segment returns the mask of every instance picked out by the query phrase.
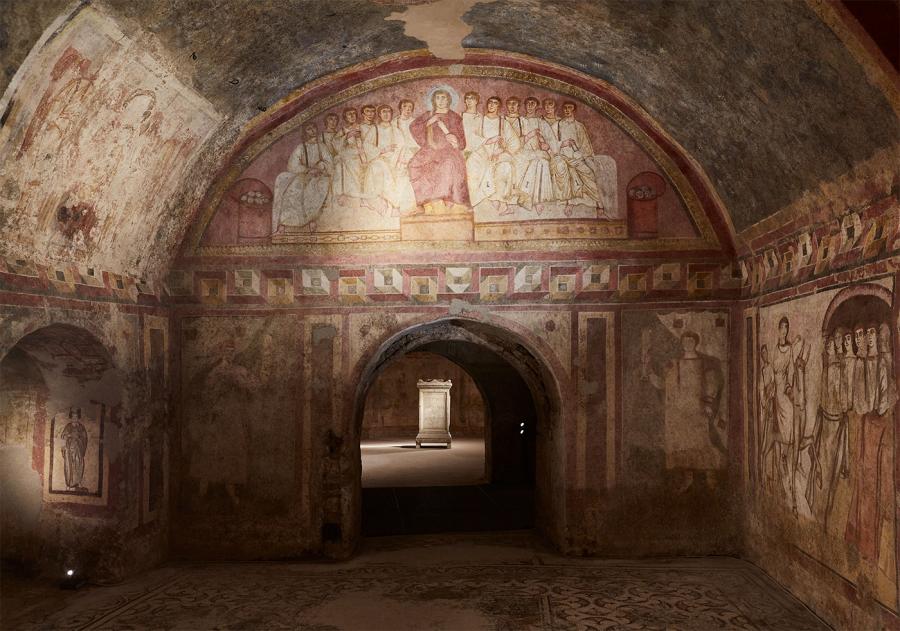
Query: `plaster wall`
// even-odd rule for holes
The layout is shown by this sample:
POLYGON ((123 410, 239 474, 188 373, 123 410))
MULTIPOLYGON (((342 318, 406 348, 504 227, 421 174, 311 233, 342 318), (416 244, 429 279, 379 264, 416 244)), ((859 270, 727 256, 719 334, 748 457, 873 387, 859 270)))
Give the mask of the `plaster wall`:
MULTIPOLYGON (((532 0, 472 4, 460 19, 471 28, 460 64, 432 60, 412 35, 427 19, 397 20, 390 7, 354 0, 308 4, 287 16, 278 2, 230 12, 199 3, 96 1, 62 17, 21 66, 4 98, 0 146, 0 225, 8 236, 0 248, 0 355, 3 365, 3 474, 17 481, 6 498, 22 521, 3 529, 20 560, 46 559, 52 572, 73 549, 96 576, 119 577, 166 557, 249 559, 350 554, 359 533, 359 441, 365 390, 398 339, 479 344, 518 371, 525 386, 514 393, 535 402, 539 528, 558 549, 578 554, 746 554, 836 625, 857 628, 897 625, 896 412, 847 414, 847 474, 829 482, 815 472, 836 452, 814 432, 822 399, 824 335, 833 327, 819 314, 854 290, 886 305, 862 310, 889 328, 896 358, 897 89, 883 91, 825 3, 571 2, 552 7, 532 0), (245 170, 272 189, 299 147, 297 127, 345 101, 362 110, 368 92, 396 100, 407 92, 384 78, 419 71, 418 107, 437 76, 461 90, 482 86, 507 97, 523 86, 571 96, 605 114, 591 125, 597 144, 618 145, 615 198, 626 213, 629 180, 653 161, 668 181, 669 242, 650 242, 608 232, 620 240, 578 240, 562 232, 612 228, 598 211, 585 225, 563 220, 555 235, 512 247, 504 225, 490 239, 447 239, 439 211, 428 239, 375 234, 401 219, 372 209, 373 227, 328 234, 294 220, 292 234, 241 233, 240 214, 266 196, 230 187, 245 170), (55 418, 99 404, 107 407, 104 441, 108 488, 93 501, 48 501, 56 453, 47 449, 55 418), (788 406, 805 421, 768 480, 764 435, 773 418, 763 383, 762 343, 772 351, 781 317, 788 318, 803 361, 804 396, 788 406), (13 346, 28 334, 55 322, 87 330, 109 355, 116 386, 101 376, 81 381, 41 349, 13 346), (363 78, 380 88, 334 97, 363 78), (830 484, 835 502, 822 513, 823 489, 830 484), (859 488, 863 480, 877 480, 875 496, 859 488), (736 235, 741 259, 729 258, 736 235), (474 79, 489 66, 502 73, 474 79), (177 248, 184 255, 166 276, 177 248)), ((7 77, 61 5, 47 0, 12 45, 7 77)), ((518 211, 523 235, 547 220, 518 211)), ((21 24, 23 3, 16 3, 0 25, 21 24)))

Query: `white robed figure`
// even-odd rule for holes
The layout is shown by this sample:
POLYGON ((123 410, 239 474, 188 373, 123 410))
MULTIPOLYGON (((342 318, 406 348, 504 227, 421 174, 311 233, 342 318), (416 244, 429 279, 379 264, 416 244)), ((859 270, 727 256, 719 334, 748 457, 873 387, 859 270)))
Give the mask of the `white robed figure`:
POLYGON ((532 96, 525 99, 525 116, 521 118, 522 132, 522 145, 517 155, 517 171, 519 175, 518 189, 518 205, 541 214, 549 204, 555 201, 553 184, 550 169, 549 145, 540 133, 542 120, 538 113, 539 101, 532 96))
MULTIPOLYGON (((574 118, 576 106, 573 102, 565 102, 563 106, 563 119, 547 120, 550 131, 548 142, 551 154, 551 171, 556 191, 557 199, 566 203, 566 214, 570 214, 573 206, 586 206, 597 209, 599 215, 607 217, 597 180, 594 150, 585 126, 574 118)), ((608 188, 615 191, 615 181, 608 188)), ((612 163, 613 171, 616 166, 612 163)))
POLYGON ((277 233, 282 227, 297 228, 308 226, 311 231, 315 230, 315 221, 321 213, 327 200, 331 182, 332 159, 318 132, 315 122, 304 125, 304 139, 293 152, 288 161, 287 170, 278 175, 275 181, 273 203, 273 228, 277 233))
POLYGON ((466 161, 470 199, 473 208, 485 201, 490 201, 501 214, 507 214, 513 211, 508 206, 515 203, 517 198, 514 187, 515 181, 515 163, 511 149, 518 151, 519 140, 514 131, 506 124, 505 117, 500 114, 499 109, 501 102, 498 97, 490 97, 486 104, 486 112, 480 121, 480 129, 475 133, 482 138, 481 145, 470 154, 466 161))
POLYGON ((321 134, 321 139, 333 161, 340 149, 342 138, 342 132, 339 127, 340 123, 340 118, 336 113, 330 112, 325 117, 325 128, 321 134))
POLYGON ((410 125, 414 119, 413 115, 415 107, 413 101, 406 99, 401 99, 399 103, 399 115, 393 123, 397 130, 400 146, 396 161, 393 165, 395 180, 398 188, 397 205, 402 216, 415 212, 416 208, 416 201, 409 174, 409 162, 419 149, 419 145, 413 137, 410 129, 410 125))
POLYGON ((365 171, 365 157, 362 145, 362 130, 358 120, 357 110, 348 107, 342 114, 344 124, 337 142, 338 149, 334 156, 334 177, 332 185, 333 196, 332 205, 349 206, 354 200, 358 200, 362 197, 362 193, 365 171))
POLYGON ((464 96, 465 111, 463 111, 461 115, 466 143, 465 144, 464 156, 467 160, 472 153, 480 147, 484 139, 481 134, 482 124, 482 115, 478 111, 478 105, 480 102, 480 95, 476 92, 467 92, 464 96))
POLYGON ((415 207, 414 194, 405 163, 401 168, 400 164, 405 145, 405 141, 402 131, 392 122, 393 110, 389 105, 382 105, 377 108, 378 123, 367 130, 363 138, 363 147, 367 162, 363 190, 363 206, 375 210, 382 215, 399 216, 401 208, 415 207))
POLYGON ((806 396, 805 369, 810 349, 799 335, 792 342, 789 338, 790 323, 787 317, 781 317, 778 326, 778 342, 775 347, 774 358, 772 363, 775 379, 775 389, 773 407, 774 445, 776 460, 786 482, 786 489, 790 496, 792 510, 797 513, 797 476, 800 446, 805 433, 804 423, 806 411, 806 396))

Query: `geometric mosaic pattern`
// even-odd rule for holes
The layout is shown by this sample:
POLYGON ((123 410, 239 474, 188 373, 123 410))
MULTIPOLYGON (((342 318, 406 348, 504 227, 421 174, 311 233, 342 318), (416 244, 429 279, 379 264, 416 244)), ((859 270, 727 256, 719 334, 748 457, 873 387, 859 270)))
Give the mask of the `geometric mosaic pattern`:
POLYGON ((536 550, 520 539, 518 549, 511 546, 508 534, 501 539, 466 542, 454 538, 422 537, 366 541, 402 541, 395 549, 367 550, 358 558, 343 564, 264 563, 163 568, 113 587, 89 588, 70 597, 66 607, 32 606, 21 612, 6 611, 8 628, 98 629, 117 628, 223 629, 416 629, 780 629, 805 630, 829 628, 751 564, 729 558, 626 561, 571 559, 536 550))

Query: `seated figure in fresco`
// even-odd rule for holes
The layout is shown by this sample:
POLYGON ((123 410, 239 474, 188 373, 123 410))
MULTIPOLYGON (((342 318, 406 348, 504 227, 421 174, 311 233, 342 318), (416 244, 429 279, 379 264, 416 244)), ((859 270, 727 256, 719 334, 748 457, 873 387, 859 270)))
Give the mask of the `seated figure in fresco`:
POLYGON ((408 99, 401 99, 398 105, 399 115, 394 123, 399 133, 400 145, 397 161, 394 167, 394 176, 399 186, 406 191, 399 196, 398 203, 400 215, 406 215, 416 212, 416 201, 409 175, 409 163, 420 147, 410 131, 410 126, 413 120, 414 102, 408 99))
POLYGON ((414 204, 413 192, 405 167, 399 165, 404 147, 404 139, 401 129, 393 124, 393 109, 388 105, 380 105, 377 109, 378 123, 370 128, 363 137, 363 146, 366 158, 366 166, 362 205, 376 211, 382 215, 399 216, 401 207, 406 208, 414 204))
POLYGON ((478 106, 480 102, 480 96, 477 92, 471 91, 465 94, 463 99, 465 109, 461 115, 464 129, 466 142, 464 156, 467 161, 472 152, 479 148, 483 139, 481 132, 481 126, 482 114, 478 112, 478 106))
POLYGON ((355 108, 346 108, 343 113, 344 124, 342 129, 337 152, 333 157, 334 165, 332 189, 335 202, 341 206, 346 206, 354 199, 358 200, 362 195, 365 164, 365 157, 362 145, 362 134, 355 108))
POLYGON ((480 119, 481 126, 478 135, 482 139, 479 147, 471 152, 466 162, 471 203, 473 207, 488 200, 501 215, 513 212, 509 205, 518 201, 515 189, 515 164, 513 153, 518 151, 520 143, 518 138, 499 111, 501 100, 494 95, 487 100, 485 113, 480 119))
POLYGON ((520 112, 520 99, 514 95, 506 99, 504 104, 505 110, 504 117, 505 123, 510 129, 512 134, 519 140, 520 144, 524 134, 522 119, 520 112))
POLYGON ((330 112, 325 116, 324 123, 324 130, 322 131, 321 138, 329 153, 333 158, 338 154, 339 148, 339 144, 341 137, 341 131, 339 127, 340 123, 340 118, 336 113, 330 112))
POLYGON ((272 225, 275 232, 283 231, 284 227, 293 228, 307 227, 311 231, 315 231, 315 220, 322 212, 330 191, 332 178, 332 158, 326 144, 322 140, 315 123, 311 122, 304 125, 303 140, 292 153, 288 161, 287 170, 277 176, 274 187, 272 212, 273 218, 272 225))
POLYGON ((432 109, 415 118, 410 127, 410 132, 420 148, 409 162, 409 175, 420 212, 444 212, 469 207, 469 193, 466 181, 466 169, 462 151, 466 148, 465 134, 461 116, 450 109, 451 101, 450 93, 444 89, 436 89, 431 96, 432 109))
POLYGON ((550 169, 549 145, 544 139, 541 133, 542 119, 538 113, 539 100, 534 97, 527 97, 525 101, 525 116, 520 118, 520 122, 522 130, 521 147, 517 155, 517 170, 519 177, 517 188, 519 205, 540 215, 545 209, 547 205, 555 200, 553 184, 550 169))
POLYGON ((574 118, 576 106, 573 102, 565 102, 563 106, 563 118, 548 124, 552 132, 548 140, 551 154, 551 172, 555 186, 557 199, 565 203, 565 214, 571 215, 573 206, 580 205, 596 208, 599 216, 603 214, 603 207, 592 160, 594 156, 592 145, 585 126, 574 118))
POLYGON ((361 117, 359 123, 360 133, 361 137, 365 137, 377 123, 376 111, 376 107, 370 104, 366 104, 361 107, 360 111, 361 117))

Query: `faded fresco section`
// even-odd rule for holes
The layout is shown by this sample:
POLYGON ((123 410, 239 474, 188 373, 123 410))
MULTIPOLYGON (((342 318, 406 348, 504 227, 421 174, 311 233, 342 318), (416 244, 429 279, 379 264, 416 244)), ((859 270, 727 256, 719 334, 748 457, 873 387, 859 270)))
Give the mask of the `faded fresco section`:
POLYGON ((297 484, 296 467, 300 406, 298 393, 303 358, 300 343, 301 330, 293 317, 284 316, 261 318, 214 317, 190 319, 183 322, 181 334, 181 396, 183 424, 181 430, 181 459, 184 464, 179 503, 186 513, 240 514, 290 511, 297 484))
POLYGON ((0 255, 79 263, 140 276, 155 270, 151 236, 167 225, 171 199, 202 145, 217 124, 220 117, 199 94, 177 81, 137 43, 124 36, 115 24, 91 8, 84 8, 32 59, 30 67, 43 69, 28 73, 9 98, 9 116, 0 132, 0 159, 4 166, 0 179, 0 228, 8 236, 0 246, 0 255))
POLYGON ((625 389, 632 395, 625 398, 625 463, 633 476, 649 476, 672 481, 680 492, 702 488, 714 489, 725 475, 728 464, 728 363, 728 313, 724 311, 710 312, 699 311, 659 312, 627 312, 623 320, 623 357, 625 364, 625 389))
MULTIPOLYGON (((802 564, 788 571, 767 547, 772 536, 784 537, 802 552, 851 584, 863 602, 873 598, 892 611, 897 612, 895 417, 898 398, 895 368, 897 324, 893 302, 893 281, 889 279, 857 284, 759 308, 747 341, 751 349, 745 394, 753 412, 747 445, 751 506, 750 532, 755 544, 778 573, 799 573, 798 588, 803 590, 808 580, 802 564)), ((817 607, 827 606, 818 594, 808 594, 817 607)), ((861 618, 849 624, 864 624, 861 618)))
POLYGON ((656 534, 684 545, 683 538, 696 537, 694 545, 702 541, 709 553, 726 553, 736 547, 736 507, 732 498, 737 481, 732 473, 732 460, 729 440, 731 432, 730 398, 729 310, 667 310, 628 310, 622 314, 622 403, 623 417, 620 485, 642 494, 640 505, 632 507, 633 515, 644 522, 669 524, 668 534, 656 534))

